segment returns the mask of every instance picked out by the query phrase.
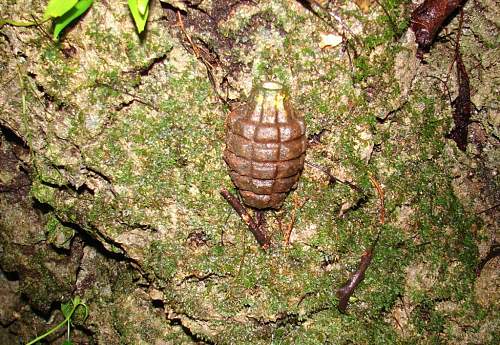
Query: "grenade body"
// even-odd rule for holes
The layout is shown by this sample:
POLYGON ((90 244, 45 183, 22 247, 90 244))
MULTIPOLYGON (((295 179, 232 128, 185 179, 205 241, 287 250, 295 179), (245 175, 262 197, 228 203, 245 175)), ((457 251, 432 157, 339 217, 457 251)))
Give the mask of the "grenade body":
POLYGON ((303 169, 307 144, 305 133, 305 124, 302 117, 296 115, 289 102, 281 84, 274 82, 266 82, 255 88, 248 103, 230 112, 227 122, 226 137, 226 148, 224 152, 224 159, 230 170, 231 179, 238 189, 244 203, 248 206, 259 209, 273 208, 278 210, 282 205, 288 193, 296 186, 303 169))

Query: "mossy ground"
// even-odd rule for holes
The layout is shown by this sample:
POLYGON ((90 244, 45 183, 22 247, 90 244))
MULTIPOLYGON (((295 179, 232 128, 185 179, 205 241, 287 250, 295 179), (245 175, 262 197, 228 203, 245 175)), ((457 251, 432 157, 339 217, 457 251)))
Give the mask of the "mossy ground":
MULTIPOLYGON (((125 4, 109 6, 99 1, 56 45, 32 29, 2 27, 4 83, 14 91, 3 91, 0 123, 25 141, 31 152, 32 177, 31 196, 48 207, 46 241, 66 250, 73 236, 81 236, 100 251, 85 251, 79 276, 68 276, 68 286, 74 286, 90 307, 88 326, 96 340, 108 343, 232 343, 291 344, 474 343, 476 335, 482 344, 493 343, 499 327, 494 302, 478 303, 475 297, 475 271, 480 257, 479 248, 493 232, 486 227, 490 220, 474 214, 490 202, 487 196, 476 206, 471 193, 457 191, 455 169, 483 160, 482 173, 491 175, 498 150, 491 134, 478 157, 474 141, 463 154, 445 136, 451 128, 451 110, 446 91, 431 78, 447 72, 454 45, 441 41, 426 66, 417 61, 411 33, 407 32, 410 2, 390 0, 372 4, 368 14, 348 0, 329 10, 318 9, 319 18, 297 2, 277 0, 223 7, 217 0, 205 5, 211 20, 201 11, 188 9, 182 29, 174 11, 153 2, 146 34, 137 37, 125 4), (309 136, 320 135, 319 141, 308 149, 306 167, 298 189, 288 198, 282 210, 267 214, 268 228, 274 244, 268 252, 261 251, 244 225, 219 195, 220 187, 232 188, 222 157, 225 118, 229 104, 245 100, 253 83, 266 79, 282 81, 289 89, 295 108, 305 116, 309 136), (381 230, 373 262, 351 301, 347 316, 338 312, 335 292, 356 268, 361 255, 381 230), (319 47, 321 33, 342 32, 342 26, 327 13, 336 12, 357 38, 346 33, 350 43, 323 49, 319 47), (386 224, 379 226, 379 199, 368 177, 376 177, 385 192, 386 224), (282 239, 295 214, 290 246, 285 246, 282 239), (338 180, 334 183, 313 165, 324 167, 338 180), (195 51, 186 37, 203 49, 195 51), (118 263, 100 261, 107 255, 118 263)), ((480 43, 474 35, 464 35, 463 46, 482 48, 486 60, 496 48, 482 26, 480 43)), ((493 85, 481 91, 483 110, 491 119, 493 85)), ((469 5, 467 23, 475 25, 476 11, 469 5)), ((471 73, 474 86, 487 77, 471 73)), ((482 121, 488 133, 496 133, 495 125, 482 121)), ((12 14, 19 13, 20 4, 8 4, 12 14)), ((498 177, 483 189, 495 190, 498 177)), ((456 33, 457 21, 450 22, 450 31, 456 33)))

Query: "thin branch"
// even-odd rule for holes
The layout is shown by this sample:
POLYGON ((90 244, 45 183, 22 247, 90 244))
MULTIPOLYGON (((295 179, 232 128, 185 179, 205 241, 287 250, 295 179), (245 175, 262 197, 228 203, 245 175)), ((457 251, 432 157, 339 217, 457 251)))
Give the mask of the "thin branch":
POLYGON ((322 172, 329 177, 329 184, 333 184, 338 181, 339 182, 344 184, 348 186, 354 190, 360 193, 363 193, 362 189, 353 183, 347 180, 340 179, 332 175, 329 168, 326 168, 321 166, 317 164, 306 160, 305 164, 310 166, 322 172))
POLYGON ((364 252, 361 258, 358 268, 351 276, 348 280, 342 287, 338 289, 336 294, 339 299, 339 303, 338 308, 340 312, 345 313, 349 302, 350 297, 354 292, 356 288, 363 280, 367 269, 370 264, 373 257, 373 244, 364 252))
POLYGON ((385 213, 384 196, 384 192, 379 182, 371 175, 369 177, 370 181, 376 190, 378 195, 379 201, 379 217, 380 225, 384 225, 385 223, 385 213))
POLYGON ((300 210, 305 204, 309 199, 305 199, 302 203, 299 203, 298 198, 294 197, 294 206, 292 210, 291 220, 287 230, 285 233, 284 240, 285 245, 288 246, 290 243, 290 239, 292 231, 296 221, 296 216, 297 210, 300 210))
POLYGON ((453 117, 454 123, 454 127, 447 137, 448 138, 454 140, 460 150, 465 152, 467 147, 468 127, 470 120, 472 110, 472 106, 470 92, 470 82, 462 57, 460 50, 460 40, 463 23, 463 12, 461 9, 460 14, 460 19, 455 48, 455 56, 454 61, 456 62, 458 90, 458 95, 452 104, 454 108, 453 117))
POLYGON ((228 100, 221 96, 218 90, 218 87, 213 73, 214 67, 212 63, 204 56, 210 56, 210 52, 206 49, 194 43, 191 37, 187 32, 180 11, 177 11, 178 26, 186 38, 196 58, 203 63, 207 71, 208 78, 217 97, 221 101, 226 105, 229 104, 228 100))
POLYGON ((500 206, 500 202, 499 204, 494 205, 483 210, 479 211, 475 213, 476 215, 488 212, 489 211, 499 207, 500 206))
POLYGON ((257 223, 251 216, 246 209, 237 198, 233 196, 230 192, 225 189, 221 189, 220 193, 224 198, 233 208, 241 218, 248 227, 261 247, 265 250, 270 247, 270 242, 265 233, 260 226, 262 222, 257 223))
MULTIPOLYGON (((338 308, 340 312, 345 313, 351 296, 357 287, 363 280, 365 276, 365 273, 371 262, 374 254, 374 248, 378 242, 382 227, 380 227, 376 237, 372 244, 362 255, 357 269, 343 286, 338 289, 336 293, 339 300, 338 308)), ((384 193, 379 182, 371 175, 369 177, 372 184, 377 192, 379 200, 379 221, 381 226, 384 225, 385 221, 384 193)))

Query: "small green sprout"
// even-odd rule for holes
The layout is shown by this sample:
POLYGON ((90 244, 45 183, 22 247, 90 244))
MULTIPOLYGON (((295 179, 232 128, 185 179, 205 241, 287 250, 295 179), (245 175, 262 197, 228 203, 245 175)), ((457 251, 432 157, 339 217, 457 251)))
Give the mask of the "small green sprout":
MULTIPOLYGON (((53 38, 57 42, 62 31, 74 21, 83 15, 90 7, 93 4, 94 0, 50 0, 46 6, 42 22, 35 21, 31 22, 26 22, 7 19, 0 19, 0 28, 4 25, 9 25, 23 27, 38 25, 49 20, 52 20, 54 25, 53 38)), ((143 32, 149 15, 149 0, 128 0, 128 5, 137 28, 139 34, 143 32)))
POLYGON ((139 34, 144 30, 147 20, 149 12, 149 0, 128 0, 129 9, 130 9, 132 16, 134 20, 139 34))
POLYGON ((32 340, 25 345, 31 345, 36 343, 42 339, 48 336, 66 324, 67 326, 67 337, 63 344, 64 345, 71 345, 73 344, 70 339, 70 330, 72 322, 71 321, 74 315, 75 311, 81 307, 83 308, 83 321, 85 321, 88 316, 88 308, 86 304, 81 300, 78 295, 67 303, 63 303, 61 306, 61 311, 65 319, 60 323, 43 334, 32 340))

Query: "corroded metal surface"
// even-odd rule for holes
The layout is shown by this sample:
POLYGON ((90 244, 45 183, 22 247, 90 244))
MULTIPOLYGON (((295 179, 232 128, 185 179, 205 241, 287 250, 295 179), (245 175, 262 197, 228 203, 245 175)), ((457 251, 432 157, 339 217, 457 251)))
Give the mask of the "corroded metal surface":
POLYGON ((274 82, 266 82, 255 88, 249 103, 232 111, 229 116, 227 123, 226 148, 224 152, 224 158, 230 169, 230 175, 233 182, 237 187, 244 203, 248 206, 260 209, 269 208, 280 208, 289 191, 295 188, 303 168, 307 143, 303 118, 296 115, 290 104, 281 84, 274 82))

